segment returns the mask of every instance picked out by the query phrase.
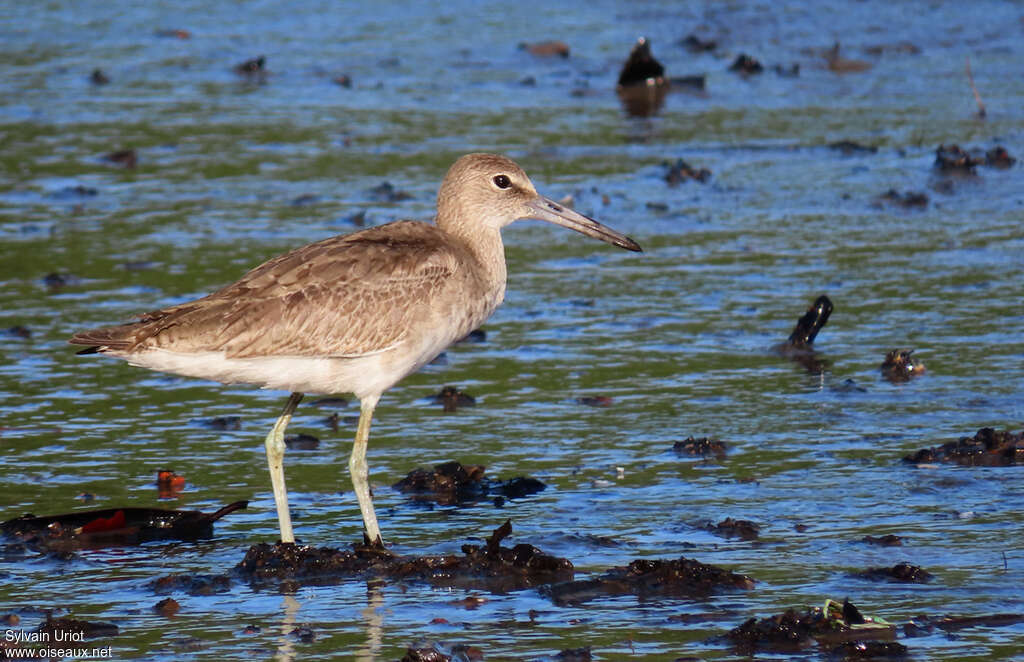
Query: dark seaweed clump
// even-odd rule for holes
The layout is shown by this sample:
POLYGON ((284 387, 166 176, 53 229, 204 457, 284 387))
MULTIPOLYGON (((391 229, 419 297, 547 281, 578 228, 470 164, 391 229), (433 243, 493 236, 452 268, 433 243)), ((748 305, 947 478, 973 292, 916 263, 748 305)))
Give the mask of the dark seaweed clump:
POLYGON ((926 448, 904 457, 904 462, 916 464, 949 463, 972 466, 1011 466, 1024 461, 1024 432, 997 431, 988 427, 980 429, 973 437, 962 437, 955 441, 931 448, 926 448))
POLYGON ((499 500, 506 498, 519 498, 531 495, 544 490, 547 486, 539 480, 531 477, 517 477, 504 481, 485 477, 485 468, 480 465, 463 465, 456 460, 436 465, 433 470, 419 468, 412 471, 404 478, 393 485, 394 489, 413 495, 418 500, 431 501, 444 505, 454 505, 494 497, 499 500))
POLYGON ((707 595, 720 588, 751 590, 756 582, 748 576, 739 574, 691 559, 682 557, 672 560, 636 559, 627 566, 613 568, 594 579, 574 581, 541 588, 556 604, 577 604, 600 596, 633 594, 641 596, 664 595, 707 595))
POLYGON ((507 521, 487 538, 484 545, 462 545, 462 555, 451 554, 436 556, 408 557, 395 555, 381 546, 357 545, 348 550, 279 543, 275 545, 264 543, 253 545, 235 571, 251 581, 296 580, 305 583, 329 583, 350 577, 372 578, 376 577, 401 580, 418 580, 441 586, 468 586, 499 592, 513 591, 555 582, 571 580, 574 573, 570 560, 549 555, 528 543, 520 543, 511 548, 502 547, 500 542, 512 532, 511 522, 507 521))

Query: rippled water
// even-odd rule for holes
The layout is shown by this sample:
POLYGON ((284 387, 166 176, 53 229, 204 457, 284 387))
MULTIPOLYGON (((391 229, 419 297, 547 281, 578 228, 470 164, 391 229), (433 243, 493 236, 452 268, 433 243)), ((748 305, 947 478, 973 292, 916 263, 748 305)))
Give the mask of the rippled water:
MULTIPOLYGON (((419 638, 477 645, 489 659, 530 658, 587 645, 598 659, 736 656, 710 639, 750 618, 847 595, 865 613, 901 623, 919 614, 968 616, 1022 611, 1022 486, 1018 468, 911 468, 900 457, 988 427, 1018 430, 1024 417, 1024 239, 1020 167, 947 180, 931 169, 940 143, 1023 152, 1022 9, 1013 3, 583 3, 577 5, 448 3, 443 10, 381 3, 373 11, 305 1, 296 3, 46 3, 29 12, 0 6, 0 330, 22 324, 31 337, 7 333, 0 351, 0 517, 127 505, 213 509, 247 497, 251 507, 218 523, 213 541, 85 551, 66 561, 11 555, 0 559, 0 610, 35 628, 42 607, 118 624, 114 657, 291 658, 321 655, 395 660, 419 638), (175 571, 225 572, 256 542, 278 534, 261 442, 285 395, 155 374, 75 352, 64 343, 71 332, 205 294, 288 248, 355 228, 352 216, 365 211, 367 224, 431 216, 437 183, 456 156, 476 149, 508 153, 554 198, 572 194, 577 208, 635 237, 646 252, 632 255, 547 225, 523 222, 505 232, 510 276, 507 302, 486 326, 487 342, 461 345, 384 396, 367 456, 384 535, 400 553, 455 551, 512 518, 514 539, 572 559, 582 577, 637 558, 695 558, 753 576, 756 589, 703 599, 612 597, 559 608, 533 590, 507 594, 359 582, 281 592, 235 584, 230 592, 206 597, 177 594, 179 616, 156 616, 150 580, 175 571), (505 503, 425 508, 388 487, 413 469, 451 459, 486 465, 491 476, 532 475, 550 486, 538 495, 505 503), (707 73, 707 95, 672 94, 656 118, 628 118, 612 91, 620 63, 641 33, 672 75, 707 73), (836 310, 815 344, 828 369, 815 375, 769 351, 821 292, 833 299, 836 310), (848 573, 904 560, 937 575, 928 585, 877 584, 848 573), (914 348, 929 372, 908 384, 889 384, 878 371, 886 351, 914 348), (731 450, 721 462, 681 459, 671 445, 691 435, 719 437, 731 450), (726 68, 743 51, 769 65, 800 63, 800 77, 738 77, 726 68), (763 527, 757 542, 721 539, 700 528, 729 516, 753 520, 763 527), (456 384, 479 399, 478 406, 447 415, 426 399, 444 384, 456 384), (713 172, 710 182, 666 186, 662 164, 680 158, 713 172), (177 501, 158 502, 154 473, 165 466, 187 477, 188 487, 177 501), (843 55, 872 63, 867 72, 834 75, 819 54, 839 40, 843 55), (891 188, 928 194, 926 209, 881 208, 874 199, 891 188), (559 37, 573 48, 569 59, 534 58, 517 43, 559 37), (261 84, 238 77, 232 65, 263 53, 270 73, 261 84), (692 32, 719 40, 717 54, 693 56, 674 42, 692 32), (113 166, 102 155, 129 146, 139 153, 136 169, 113 166), (963 69, 967 56, 989 116, 980 121, 963 69), (847 156, 827 145, 847 138, 879 150, 847 156), (240 415, 238 431, 211 431, 201 420, 240 415), (902 535, 902 548, 859 544, 864 535, 902 535), (386 180, 411 197, 391 203, 371 191, 386 180), (584 396, 610 396, 608 408, 579 405, 584 396), (287 634, 300 624, 314 629, 312 643, 287 634), (155 36, 159 29, 187 29, 191 39, 155 36), (50 272, 70 276, 63 287, 46 286, 50 272), (88 82, 97 67, 112 80, 101 87, 88 82), (485 599, 472 610, 459 602, 469 595, 485 599)), ((343 546, 358 539, 361 524, 345 470, 354 425, 330 431, 321 420, 333 411, 305 404, 289 429, 322 437, 319 450, 287 453, 286 468, 297 532, 308 543, 343 546)), ((1024 653, 1021 625, 902 639, 917 659, 1004 659, 1024 653)))

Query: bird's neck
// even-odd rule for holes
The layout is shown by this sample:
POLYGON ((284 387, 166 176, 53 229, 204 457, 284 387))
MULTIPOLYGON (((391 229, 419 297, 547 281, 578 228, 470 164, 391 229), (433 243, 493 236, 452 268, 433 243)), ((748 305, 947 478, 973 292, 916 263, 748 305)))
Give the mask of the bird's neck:
POLYGON ((480 268, 477 272, 480 276, 482 281, 481 285, 492 297, 496 297, 499 304, 503 297, 507 278, 507 272, 503 242, 499 229, 493 227, 481 226, 470 228, 457 226, 445 228, 448 233, 458 238, 478 264, 480 268))

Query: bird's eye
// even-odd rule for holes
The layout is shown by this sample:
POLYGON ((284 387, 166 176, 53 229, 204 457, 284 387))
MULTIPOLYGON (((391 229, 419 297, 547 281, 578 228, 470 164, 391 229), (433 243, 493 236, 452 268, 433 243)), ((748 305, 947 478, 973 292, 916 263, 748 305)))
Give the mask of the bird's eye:
POLYGON ((511 185, 511 181, 508 176, 503 174, 498 174, 493 179, 494 184, 500 189, 508 189, 511 185))

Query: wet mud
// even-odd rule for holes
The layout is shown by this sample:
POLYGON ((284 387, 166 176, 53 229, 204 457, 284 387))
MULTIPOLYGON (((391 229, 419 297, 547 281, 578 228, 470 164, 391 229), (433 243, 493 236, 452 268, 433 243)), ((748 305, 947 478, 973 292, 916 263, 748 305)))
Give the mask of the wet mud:
POLYGON ((901 562, 891 567, 874 567, 854 574, 853 576, 874 581, 893 581, 907 583, 929 583, 935 576, 920 567, 906 562, 901 562))

